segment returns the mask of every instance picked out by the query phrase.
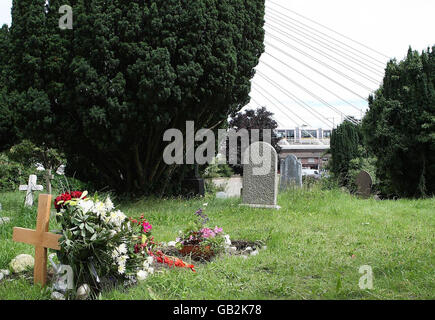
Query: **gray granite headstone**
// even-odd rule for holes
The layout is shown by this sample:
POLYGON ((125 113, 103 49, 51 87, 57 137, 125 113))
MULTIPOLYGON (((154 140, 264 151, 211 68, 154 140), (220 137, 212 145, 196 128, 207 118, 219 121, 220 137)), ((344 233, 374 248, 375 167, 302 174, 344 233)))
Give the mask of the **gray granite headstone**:
POLYGON ((371 193, 372 183, 372 179, 370 175, 367 171, 363 170, 357 175, 355 182, 357 186, 357 194, 362 197, 366 198, 370 197, 371 193))
POLYGON ((278 180, 277 171, 277 154, 274 148, 269 143, 261 142, 254 142, 245 151, 243 155, 247 163, 243 163, 243 178, 242 201, 242 205, 253 207, 280 209, 280 208, 277 204, 278 180))
POLYGON ((281 171, 280 190, 284 190, 290 187, 302 187, 302 166, 301 162, 297 158, 297 157, 293 155, 288 155, 285 159, 281 159, 280 165, 281 171))

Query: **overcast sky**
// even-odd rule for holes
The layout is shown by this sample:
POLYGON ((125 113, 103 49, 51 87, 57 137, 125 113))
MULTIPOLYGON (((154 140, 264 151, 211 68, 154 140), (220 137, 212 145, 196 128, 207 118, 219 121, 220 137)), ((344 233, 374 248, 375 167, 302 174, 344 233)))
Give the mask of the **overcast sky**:
MULTIPOLYGON (((262 104, 274 113, 280 128, 291 128, 305 124, 309 126, 327 128, 338 124, 344 115, 352 115, 360 119, 362 113, 357 109, 366 110, 367 104, 364 99, 380 84, 387 57, 401 59, 405 56, 409 46, 419 51, 435 44, 433 20, 435 11, 435 0, 351 0, 266 0, 266 49, 257 68, 258 72, 253 80, 252 101, 246 108, 255 108, 262 104), (297 14, 301 15, 344 35, 379 52, 372 51, 310 21, 306 20, 297 14), (350 55, 354 48, 358 50, 357 55, 350 55)), ((0 0, 0 24, 11 22, 10 11, 13 0, 0 0)))

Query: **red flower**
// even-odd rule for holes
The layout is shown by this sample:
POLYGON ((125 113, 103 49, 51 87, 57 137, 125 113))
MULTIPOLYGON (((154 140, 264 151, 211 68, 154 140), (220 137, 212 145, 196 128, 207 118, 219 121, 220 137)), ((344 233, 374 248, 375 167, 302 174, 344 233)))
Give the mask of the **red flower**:
POLYGON ((82 196, 82 192, 80 191, 73 191, 69 192, 66 192, 55 198, 54 203, 54 205, 57 211, 58 211, 65 206, 65 202, 74 199, 78 199, 82 196), (63 202, 59 204, 60 201, 64 201, 63 202))
POLYGON ((189 268, 194 272, 196 272, 194 269, 194 265, 188 265, 182 260, 178 258, 174 260, 169 257, 165 256, 159 249, 158 251, 154 253, 150 252, 150 255, 155 257, 157 262, 166 264, 168 267, 172 267, 189 268))

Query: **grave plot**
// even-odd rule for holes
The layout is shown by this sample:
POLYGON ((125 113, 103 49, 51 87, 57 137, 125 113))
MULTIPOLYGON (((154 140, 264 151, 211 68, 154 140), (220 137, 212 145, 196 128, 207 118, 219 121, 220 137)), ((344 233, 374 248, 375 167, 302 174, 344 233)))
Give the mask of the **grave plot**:
MULTIPOLYGON (((13 241, 33 245, 35 249, 34 259, 31 255, 21 254, 12 260, 10 266, 14 271, 14 275, 9 279, 19 279, 19 273, 33 267, 33 284, 50 285, 52 290, 52 299, 60 300, 67 299, 95 299, 101 292, 120 286, 126 288, 144 280, 156 271, 176 268, 185 269, 196 272, 194 263, 206 263, 222 255, 238 255, 245 256, 257 254, 263 243, 238 240, 232 243, 229 236, 219 226, 209 227, 209 217, 200 209, 196 211, 192 220, 175 240, 167 244, 157 242, 152 235, 153 226, 143 215, 138 219, 129 218, 121 211, 116 209, 110 198, 100 199, 96 196, 90 197, 87 192, 73 191, 58 196, 54 201, 57 222, 61 225, 61 230, 49 232, 50 209, 52 204, 52 195, 44 194, 39 196, 37 221, 35 230, 17 227, 13 228, 13 241), (51 249, 56 252, 47 256, 47 249, 51 249), (47 257, 52 267, 47 268, 47 257), (58 264, 53 260, 59 260, 58 264)), ((29 273, 25 272, 21 277, 28 277, 29 273)))

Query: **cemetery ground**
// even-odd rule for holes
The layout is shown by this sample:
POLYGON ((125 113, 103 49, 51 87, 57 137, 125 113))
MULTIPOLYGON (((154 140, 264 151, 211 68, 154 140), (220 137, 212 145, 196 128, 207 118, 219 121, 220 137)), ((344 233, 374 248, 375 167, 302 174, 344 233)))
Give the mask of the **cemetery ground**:
MULTIPOLYGON (((230 235, 232 240, 264 240, 267 248, 260 250, 258 255, 245 259, 239 256, 219 256, 208 263, 195 263, 196 274, 188 269, 169 270, 162 273, 156 272, 138 285, 127 289, 120 287, 102 293, 101 299, 369 299, 435 299, 434 264, 435 199, 412 200, 406 199, 377 201, 373 199, 360 199, 339 190, 324 191, 316 188, 282 193, 277 197, 281 210, 259 209, 239 206, 240 199, 217 199, 210 197, 189 200, 179 199, 159 199, 147 198, 140 201, 120 203, 120 207, 128 216, 138 217, 143 213, 153 225, 153 234, 158 241, 173 241, 177 236, 178 230, 183 229, 198 208, 204 208, 210 219, 210 224, 220 226, 230 235), (367 264, 373 269, 373 290, 359 289, 359 267, 367 264)), ((19 192, 0 194, 3 210, 0 214, 11 218, 10 223, 0 225, 0 269, 5 269, 14 257, 22 253, 34 254, 34 247, 12 241, 12 227, 17 226, 35 229, 37 208, 23 208, 23 194, 19 192)), ((32 284, 32 270, 23 276, 0 281, 0 299, 50 299, 50 292, 32 284)), ((51 220, 50 229, 56 229, 56 223, 51 220)))

